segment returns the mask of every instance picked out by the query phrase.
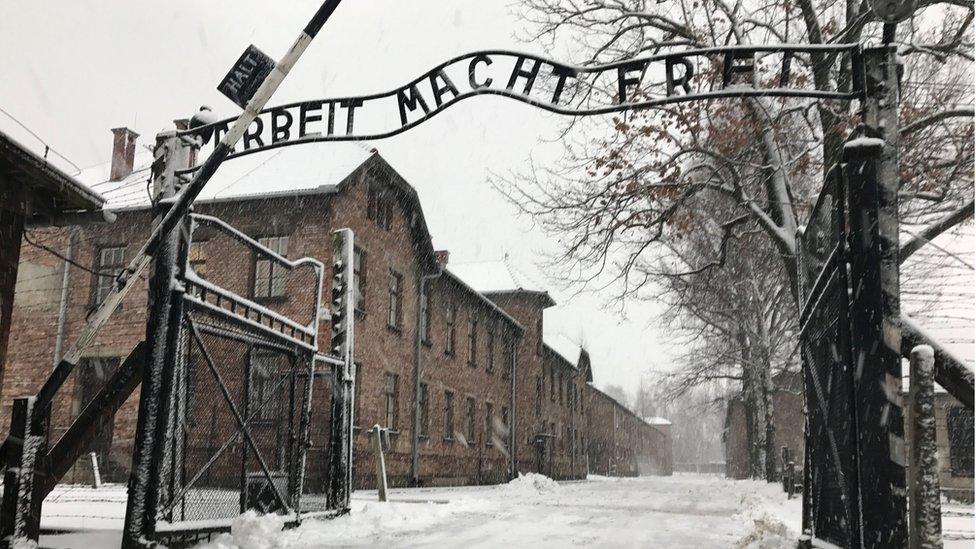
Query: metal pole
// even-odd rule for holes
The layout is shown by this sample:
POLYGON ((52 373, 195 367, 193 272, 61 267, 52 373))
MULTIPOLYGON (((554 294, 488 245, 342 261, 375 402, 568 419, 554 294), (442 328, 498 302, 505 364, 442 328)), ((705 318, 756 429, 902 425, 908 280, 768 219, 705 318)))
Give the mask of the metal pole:
POLYGON ((910 369, 908 438, 910 442, 908 471, 909 493, 909 549, 938 549, 942 548, 940 489, 934 406, 934 374, 935 368, 934 351, 931 347, 922 345, 914 348, 911 353, 910 369))
MULTIPOLYGON (((177 333, 182 320, 181 301, 172 284, 178 274, 181 239, 181 232, 175 231, 168 234, 157 250, 153 274, 149 284, 150 304, 147 316, 147 340, 149 355, 142 377, 138 417, 123 536, 123 547, 140 547, 150 543, 154 530, 159 497, 158 472, 162 466, 165 434, 169 416, 169 403, 174 371, 172 359, 175 351, 177 333)), ((153 187, 158 189, 156 223, 160 223, 177 191, 177 171, 188 166, 190 142, 172 132, 157 134, 156 159, 153 187)))
POLYGON ((864 121, 870 137, 880 138, 880 157, 870 158, 877 153, 855 154, 849 160, 844 176, 857 183, 848 186, 853 237, 851 273, 855 291, 851 299, 852 347, 856 366, 854 373, 858 435, 858 485, 857 496, 860 519, 855 543, 866 548, 904 546, 908 538, 905 489, 905 437, 900 391, 901 383, 901 337, 899 297, 898 140, 899 65, 894 46, 865 50, 865 84, 864 121))

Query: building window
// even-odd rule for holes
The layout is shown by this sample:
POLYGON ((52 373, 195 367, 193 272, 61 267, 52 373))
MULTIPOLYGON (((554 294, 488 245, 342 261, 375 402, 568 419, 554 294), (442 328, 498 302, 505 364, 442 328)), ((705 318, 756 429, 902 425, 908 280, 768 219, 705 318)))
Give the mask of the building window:
POLYGON ((120 271, 125 268, 125 246, 117 247, 104 247, 99 250, 98 255, 98 262, 95 268, 96 272, 100 273, 96 277, 94 300, 96 305, 100 304, 111 291, 116 277, 120 271))
POLYGON ((456 335, 456 327, 457 307, 455 304, 451 304, 448 308, 447 313, 447 329, 445 347, 445 353, 449 355, 454 355, 455 351, 456 335))
POLYGON ((485 426, 485 446, 488 447, 492 446, 493 442, 493 404, 489 402, 486 403, 485 426))
POLYGON ((276 424, 280 421, 281 401, 283 396, 280 380, 288 368, 288 360, 285 355, 265 350, 254 350, 251 355, 250 382, 250 396, 248 404, 248 415, 256 421, 276 424))
MULTIPOLYGON (((75 398, 73 416, 77 417, 84 408, 104 387, 110 378, 120 366, 120 360, 116 358, 82 358, 77 369, 77 376, 75 387, 75 398)), ((88 452, 95 452, 100 458, 104 459, 108 457, 112 445, 114 426, 114 417, 110 415, 97 420, 98 428, 94 430, 94 437, 87 444, 88 452)))
POLYGON ((950 472, 953 477, 973 477, 974 473, 974 416, 973 411, 960 407, 951 407, 946 410, 947 414, 947 432, 949 444, 950 472))
POLYGON ((388 327, 400 331, 402 323, 402 275, 390 269, 389 288, 389 306, 388 327))
POLYGON ((477 336, 477 328, 478 322, 473 312, 469 312, 468 319, 468 365, 473 367, 476 366, 477 336))
POLYGON ((550 367, 549 370, 549 374, 550 400, 554 403, 556 399, 555 394, 555 375, 554 368, 550 367))
POLYGON ((377 226, 385 230, 390 230, 392 225, 393 209, 393 201, 391 196, 387 193, 375 188, 369 188, 367 195, 368 204, 367 211, 367 215, 369 219, 374 220, 377 226))
POLYGON ((429 436, 429 389, 426 383, 420 383, 419 406, 419 432, 420 436, 425 438, 429 436))
POLYGON ((397 431, 398 423, 398 375, 386 372, 384 380, 385 423, 385 427, 393 431, 397 431))
POLYGON ((421 299, 422 342, 429 345, 431 342, 431 304, 430 285, 425 283, 422 288, 421 299))
MULTIPOLYGON (((268 258, 262 254, 258 254, 255 264, 254 285, 254 297, 261 298, 281 297, 285 295, 286 271, 284 266, 268 258)), ((282 256, 286 256, 289 238, 288 236, 272 236, 257 239, 259 243, 274 252, 282 256)))
POLYGON ((536 376, 536 414, 540 416, 542 412, 543 384, 543 380, 542 376, 536 376))
POLYGON ((501 369, 503 379, 508 379, 514 366, 515 356, 515 340, 510 336, 506 338, 504 345, 505 349, 504 358, 503 356, 504 363, 501 369))
POLYGON ((474 446, 475 442, 476 409, 475 399, 471 397, 467 397, 467 404, 465 428, 465 435, 469 446, 474 446))
POLYGON ((564 400, 564 396, 563 373, 559 374, 558 388, 559 404, 563 406, 564 400))
POLYGON ((358 246, 354 247, 353 272, 353 288, 355 299, 355 310, 361 312, 365 312, 365 297, 367 266, 367 253, 358 246))
POLYGON ((507 406, 502 406, 501 413, 501 421, 506 433, 508 432, 509 428, 509 410, 507 406))
POLYGON ((537 319, 536 325, 537 345, 536 351, 538 355, 542 356, 543 346, 543 320, 541 317, 537 319))
POLYGON ((444 395, 445 402, 444 407, 444 440, 453 440, 454 434, 454 404, 453 399, 454 395, 453 391, 445 390, 444 395))
POLYGON ((188 252, 188 262, 190 267, 196 275, 202 278, 207 278, 208 273, 207 270, 207 240, 200 240, 191 242, 188 252))
POLYGON ((486 337, 486 373, 492 373, 494 369, 494 363, 495 353, 494 349, 495 345, 495 335, 494 331, 495 329, 493 325, 489 324, 487 328, 486 337))

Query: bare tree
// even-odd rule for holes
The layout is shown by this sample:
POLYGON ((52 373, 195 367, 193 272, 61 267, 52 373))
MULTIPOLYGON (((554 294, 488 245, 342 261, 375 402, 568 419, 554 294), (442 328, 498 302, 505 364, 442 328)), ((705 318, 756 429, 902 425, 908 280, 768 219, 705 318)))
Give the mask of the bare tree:
MULTIPOLYGON (((720 379, 735 380, 751 407, 756 466, 769 473, 771 433, 770 374, 796 360, 796 230, 816 199, 826 171, 839 160, 842 143, 860 118, 851 104, 827 100, 751 98, 690 102, 651 108, 605 120, 573 120, 561 135, 565 153, 558 166, 540 167, 496 179, 496 185, 514 204, 560 240, 564 248, 551 258, 569 288, 613 287, 615 299, 664 299, 669 305, 670 326, 685 342, 682 369, 669 379, 676 396, 697 385, 720 379)), ((786 42, 817 44, 880 42, 883 27, 864 2, 823 0, 680 0, 664 3, 642 0, 521 0, 522 14, 529 26, 527 39, 555 50, 570 49, 587 65, 673 49, 786 42)), ((904 62, 900 114, 900 210, 905 229, 902 262, 946 231, 973 217, 973 4, 964 0, 921 0, 913 18, 900 25, 895 42, 904 62)), ((851 89, 850 61, 840 53, 823 51, 797 57, 796 76, 822 89, 851 89)), ((695 73, 694 87, 705 90, 721 71, 718 59, 712 67, 695 73)), ((750 85, 759 86, 777 76, 759 62, 750 85)))
MULTIPOLYGON (((496 183, 516 205, 562 239, 564 247, 555 259, 570 273, 564 283, 591 282, 609 276, 619 284, 619 297, 637 296, 654 278, 647 261, 662 252, 659 245, 680 236, 697 214, 692 198, 708 190, 722 195, 729 205, 711 237, 723 245, 739 227, 760 229, 780 255, 783 273, 795 289, 795 230, 820 188, 823 174, 838 158, 842 140, 859 118, 850 105, 834 101, 761 98, 688 103, 652 108, 609 121, 576 121, 565 130, 565 157, 560 165, 501 178, 496 183)), ((528 38, 556 49, 574 48, 587 65, 670 48, 719 46, 731 43, 803 42, 814 44, 879 40, 881 27, 863 2, 822 0, 768 1, 681 0, 672 2, 594 0, 582 4, 569 0, 523 0, 521 5, 532 34, 528 38)), ((905 256, 938 234, 972 215, 973 146, 972 67, 972 3, 953 0, 920 2, 916 17, 903 26, 897 40, 906 63, 902 107, 902 164, 903 214, 910 223, 925 224, 916 243, 905 246, 905 256)), ((850 63, 835 51, 797 56, 799 78, 810 80, 822 89, 851 87, 850 63)), ((698 87, 707 86, 721 70, 717 59, 714 67, 695 76, 698 87)), ((699 267, 720 264, 726 246, 716 245, 716 255, 699 267)), ((776 76, 759 68, 753 78, 756 85, 776 76)))

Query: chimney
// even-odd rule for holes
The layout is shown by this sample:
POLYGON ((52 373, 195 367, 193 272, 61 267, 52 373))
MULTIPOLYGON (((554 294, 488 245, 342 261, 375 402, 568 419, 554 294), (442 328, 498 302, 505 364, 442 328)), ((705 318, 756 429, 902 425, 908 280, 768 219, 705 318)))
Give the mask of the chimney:
POLYGON ((448 263, 449 259, 449 250, 439 250, 434 252, 436 261, 438 265, 442 268, 446 267, 448 263))
POLYGON ((114 135, 110 177, 110 181, 117 181, 126 177, 132 173, 134 164, 134 158, 138 134, 128 128, 122 127, 111 129, 114 135))

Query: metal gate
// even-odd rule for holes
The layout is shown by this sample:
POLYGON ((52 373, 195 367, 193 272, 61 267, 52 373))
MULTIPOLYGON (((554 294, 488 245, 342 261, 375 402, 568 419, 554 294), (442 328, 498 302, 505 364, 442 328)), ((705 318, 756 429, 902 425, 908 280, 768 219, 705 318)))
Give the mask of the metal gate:
MULTIPOLYGON (((172 360, 166 361, 173 370, 167 404, 161 407, 152 468, 132 474, 150 474, 153 491, 142 511, 143 531, 167 545, 191 542, 228 529, 233 518, 248 510, 283 515, 287 521, 296 522, 304 511, 302 500, 307 467, 328 472, 333 458, 326 453, 326 462, 308 464, 306 453, 310 445, 311 411, 316 370, 343 364, 339 359, 317 354, 324 265, 314 258, 286 259, 287 237, 251 238, 215 217, 192 214, 181 267, 177 275, 180 318, 172 360)), ((329 507, 322 496, 309 510, 322 511, 329 507)), ((316 395, 317 405, 331 404, 327 395, 316 395)))
POLYGON ((862 136, 845 144, 843 163, 831 168, 807 226, 798 239, 799 276, 802 307, 800 323, 807 415, 803 526, 805 534, 845 547, 902 547, 906 540, 905 457, 902 412, 899 393, 901 380, 900 333, 898 326, 897 205, 878 182, 884 140, 862 136))

